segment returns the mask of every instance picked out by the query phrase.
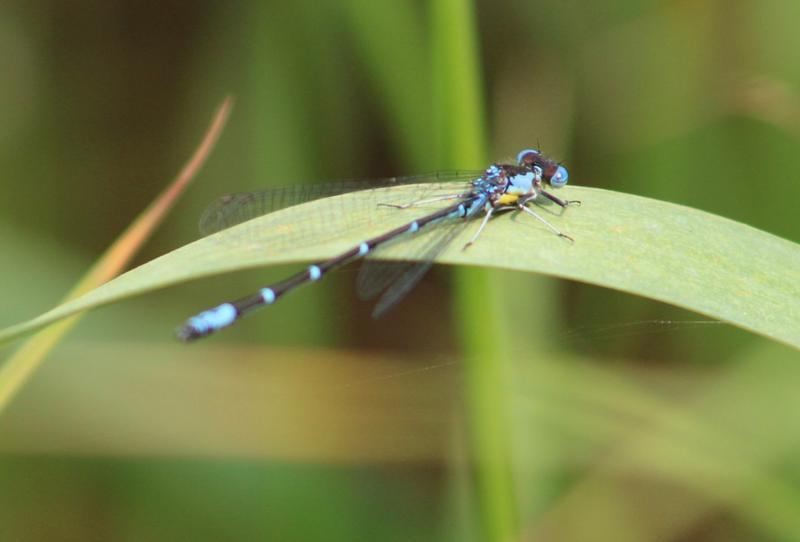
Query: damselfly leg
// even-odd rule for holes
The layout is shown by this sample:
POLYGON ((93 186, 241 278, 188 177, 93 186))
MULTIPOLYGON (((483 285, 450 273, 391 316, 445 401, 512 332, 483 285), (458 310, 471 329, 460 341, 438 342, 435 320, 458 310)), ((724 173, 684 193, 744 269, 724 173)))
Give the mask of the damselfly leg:
POLYGON ((490 219, 495 209, 494 207, 490 207, 485 213, 485 215, 478 229, 475 233, 470 239, 462 248, 462 250, 466 250, 470 246, 476 241, 482 232, 486 225, 490 219))
POLYGON ((520 203, 516 208, 524 212, 525 212, 534 217, 545 225, 550 231, 554 233, 560 237, 566 239, 574 244, 574 239, 568 235, 562 232, 554 226, 548 221, 537 213, 532 210, 523 203, 520 203))
POLYGON ((563 208, 570 206, 580 206, 582 201, 576 200, 563 200, 545 190, 540 190, 540 193, 545 196, 549 200, 563 208))

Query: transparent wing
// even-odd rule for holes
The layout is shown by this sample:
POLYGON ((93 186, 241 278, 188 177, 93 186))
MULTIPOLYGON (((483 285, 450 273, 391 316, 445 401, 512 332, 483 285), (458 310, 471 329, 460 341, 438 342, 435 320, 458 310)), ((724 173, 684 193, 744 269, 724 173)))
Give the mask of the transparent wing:
POLYGON ((201 219, 200 227, 203 234, 209 235, 236 225, 236 231, 218 238, 222 245, 248 246, 255 250, 273 253, 305 243, 319 244, 333 240, 358 229, 375 234, 398 225, 397 211, 379 204, 397 205, 459 191, 480 175, 478 171, 460 172, 443 172, 417 176, 369 181, 350 181, 324 184, 291 186, 259 192, 247 192, 225 196, 210 206, 201 219), (323 198, 331 198, 315 206, 314 211, 295 215, 290 213, 270 214, 279 209, 323 198), (362 197, 349 199, 346 207, 335 196, 362 190, 362 197), (413 192, 392 190, 393 187, 418 183, 413 192), (330 223, 337 223, 337 229, 330 228, 330 223), (261 215, 269 215, 256 221, 261 215))
MULTIPOLYGON (((391 309, 411 291, 433 265, 435 259, 463 230, 472 221, 457 218, 453 218, 430 226, 430 230, 398 238, 398 242, 410 239, 411 235, 423 238, 414 251, 406 256, 409 261, 395 261, 379 260, 368 258, 362 265, 357 282, 357 293, 363 299, 371 299, 382 293, 373 310, 372 316, 377 319, 391 309)), ((382 247, 375 251, 372 255, 380 255, 382 247)))
POLYGON ((206 236, 269 213, 306 202, 370 188, 366 183, 337 182, 335 183, 278 187, 264 191, 244 192, 224 195, 211 204, 203 213, 199 221, 199 228, 201 235, 206 236))
POLYGON ((224 195, 207 207, 201 216, 199 223, 200 234, 206 236, 280 209, 319 199, 357 191, 381 189, 417 183, 452 183, 475 179, 481 175, 482 171, 444 171, 417 175, 361 181, 344 181, 279 187, 262 191, 244 192, 224 195))

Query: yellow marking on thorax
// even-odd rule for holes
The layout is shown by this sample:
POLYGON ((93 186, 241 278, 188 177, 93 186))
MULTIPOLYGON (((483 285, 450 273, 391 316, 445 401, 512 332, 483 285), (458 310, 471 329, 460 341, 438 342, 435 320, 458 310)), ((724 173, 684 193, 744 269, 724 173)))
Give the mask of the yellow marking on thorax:
POLYGON ((520 196, 521 195, 515 194, 506 193, 501 196, 497 201, 497 203, 503 205, 507 205, 515 203, 519 200, 520 196))

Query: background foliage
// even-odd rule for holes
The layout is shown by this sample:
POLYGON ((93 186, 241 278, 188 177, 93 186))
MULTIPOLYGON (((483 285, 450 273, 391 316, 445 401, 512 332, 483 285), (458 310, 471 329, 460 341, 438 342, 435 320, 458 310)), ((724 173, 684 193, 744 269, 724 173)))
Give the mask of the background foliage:
MULTIPOLYGON (((273 268, 204 280, 109 307, 88 315, 0 419, 0 533, 5 539, 105 539, 482 540, 510 533, 526 539, 589 540, 800 539, 796 409, 797 352, 723 325, 651 324, 653 320, 698 320, 691 313, 619 293, 528 274, 495 271, 478 278, 438 268, 404 303, 380 321, 369 320, 370 305, 354 300, 354 271, 343 271, 207 343, 189 349, 173 343, 170 330, 190 312, 252 289, 292 269, 273 268), (482 469, 476 453, 474 343, 463 333, 486 316, 503 335, 492 414, 502 419, 501 468, 482 469), (489 300, 452 303, 451 291, 485 287, 489 300), (512 513, 491 511, 508 491, 512 513)), ((442 1, 300 2, 14 2, 0 5, 0 233, 6 257, 0 260, 0 324, 11 324, 49 309, 163 186, 191 151, 221 96, 233 91, 238 101, 225 135, 192 189, 140 257, 140 264, 194 238, 196 219, 206 204, 222 193, 314 180, 393 175, 500 159, 536 145, 567 163, 574 183, 620 190, 701 208, 796 241, 800 235, 797 218, 800 121, 797 3, 786 0, 763 2, 485 2, 474 3, 476 49, 464 62, 479 66, 480 88, 453 89, 442 67, 455 62, 446 33, 465 28, 461 16, 443 24, 442 1), (484 109, 454 121, 446 104, 457 93, 473 93, 484 109), (485 157, 454 165, 467 130, 481 148, 481 127, 487 125, 485 157)))

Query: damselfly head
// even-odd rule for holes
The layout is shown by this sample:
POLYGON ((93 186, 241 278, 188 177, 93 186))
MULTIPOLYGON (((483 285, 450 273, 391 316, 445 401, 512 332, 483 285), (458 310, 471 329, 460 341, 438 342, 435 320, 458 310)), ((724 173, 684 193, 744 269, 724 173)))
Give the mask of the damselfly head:
POLYGON ((568 181, 568 173, 565 167, 564 167, 557 162, 545 156, 537 149, 524 149, 517 154, 517 161, 520 166, 537 166, 541 168, 542 172, 542 179, 554 188, 559 188, 565 186, 568 181))
POLYGON ((558 165, 556 172, 550 177, 549 181, 550 185, 555 188, 559 188, 565 186, 568 181, 568 173, 565 167, 558 165))
POLYGON ((541 152, 537 149, 524 149, 518 153, 517 157, 517 161, 519 165, 528 165, 536 163, 536 160, 541 157, 541 152))

